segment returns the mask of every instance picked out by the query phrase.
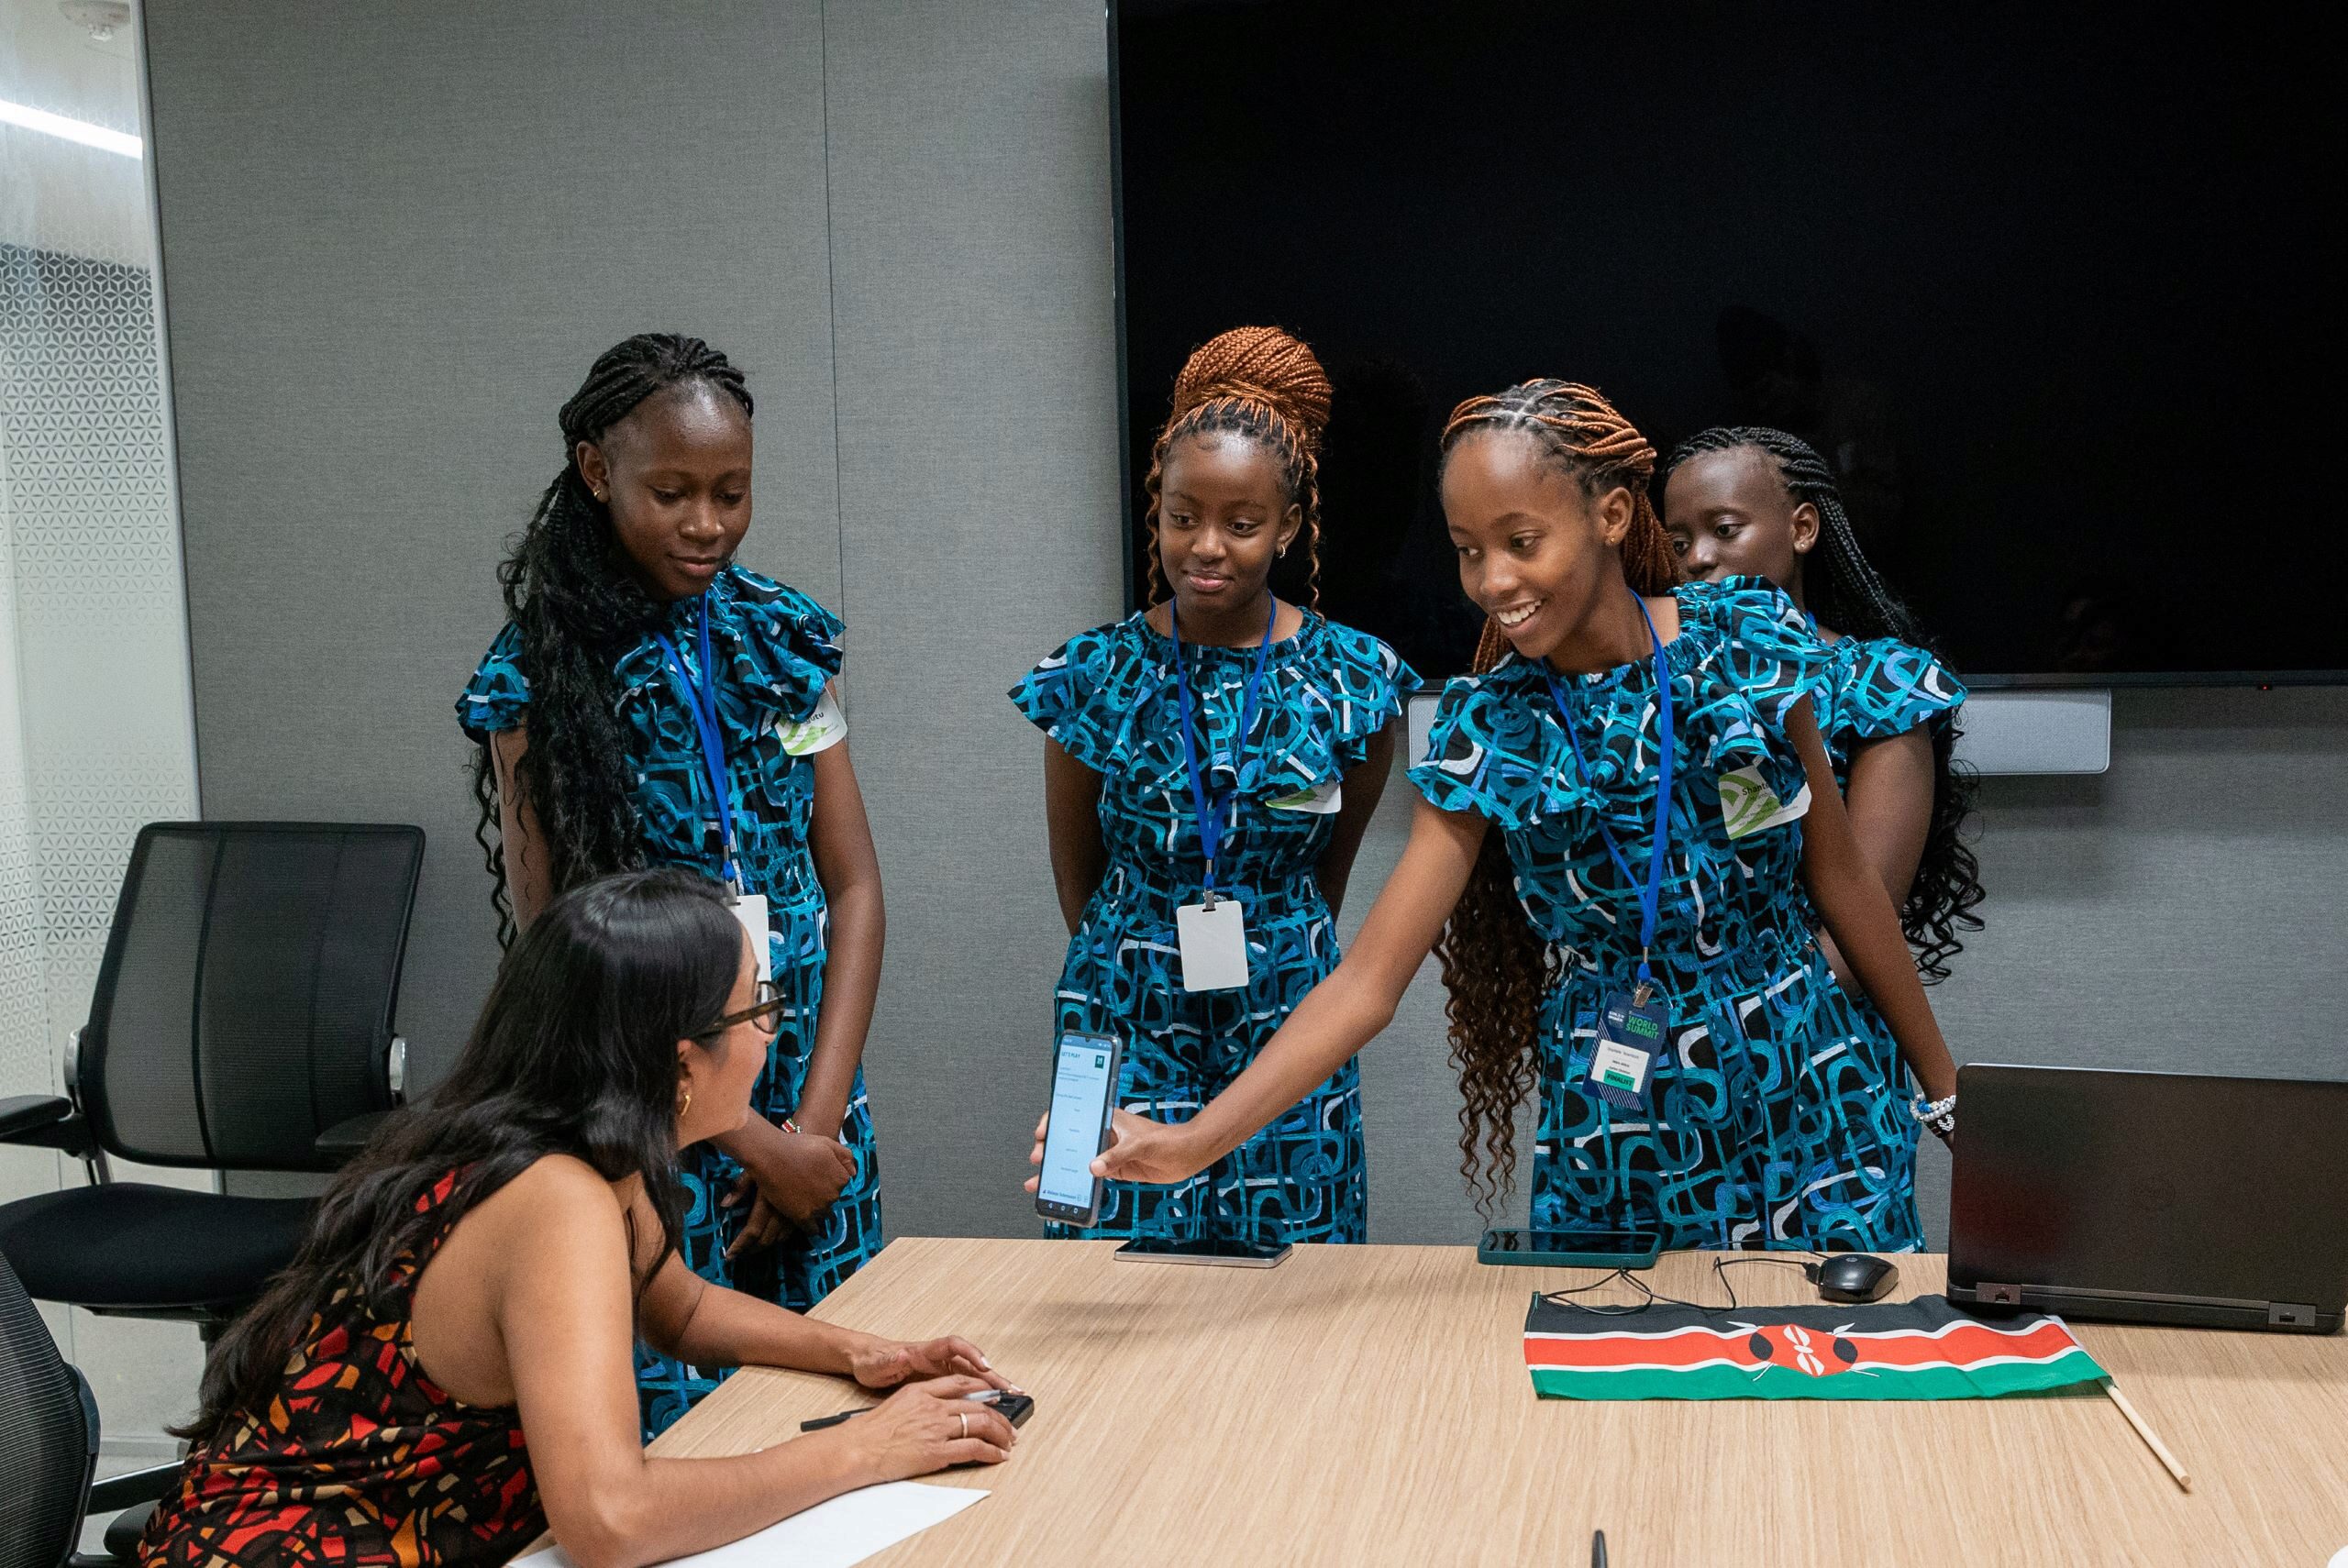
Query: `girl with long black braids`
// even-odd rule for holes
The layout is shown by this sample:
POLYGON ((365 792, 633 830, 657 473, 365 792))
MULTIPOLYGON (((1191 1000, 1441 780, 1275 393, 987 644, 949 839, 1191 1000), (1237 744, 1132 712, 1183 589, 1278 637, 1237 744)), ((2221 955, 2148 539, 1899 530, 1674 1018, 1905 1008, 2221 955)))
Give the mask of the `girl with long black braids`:
POLYGON ((1665 474, 1662 521, 1684 575, 1698 582, 1755 575, 1776 583, 1811 614, 1831 655, 1817 716, 1861 849, 1887 884, 1925 984, 1946 977, 1948 960, 1963 948, 1957 929, 1981 929, 1972 911, 1983 899, 1976 858, 1960 834, 1972 804, 1972 784, 1951 762, 1965 688, 1933 654, 1912 613, 1875 571, 1859 549, 1833 473, 1818 453, 1796 436, 1767 427, 1724 426, 1707 429, 1674 450, 1665 474))
POLYGON ((1812 714, 1827 652, 1790 598, 1759 579, 1683 584, 1648 497, 1655 448, 1589 386, 1545 379, 1459 404, 1444 432, 1441 498, 1466 594, 1490 616, 1474 673, 1448 682, 1412 781, 1423 797, 1402 856, 1340 966, 1301 1003, 1245 1073, 1183 1126, 1124 1115, 1095 1171, 1126 1180, 1181 1180, 1280 1111, 1381 1030, 1430 949, 1441 954, 1460 1085, 1463 1170, 1489 1203, 1512 1174, 1514 1110, 1537 1086, 1540 1108, 1530 1208, 1538 1230, 1658 1231, 1666 1247, 1912 1250, 1922 1242, 1913 1184, 1918 1118, 1900 1090, 1903 1066, 1934 1099, 1951 1092, 1955 1072, 1880 880, 1860 855, 1812 714), (1822 919, 1855 971, 1855 990, 1835 985, 1813 936, 1822 919))
MULTIPOLYGON (((836 698, 842 623, 808 596, 732 564, 751 517, 752 400, 740 371, 699 338, 647 333, 603 353, 559 415, 566 460, 499 576, 509 617, 457 705, 462 726, 480 747, 472 775, 505 938, 567 889, 610 871, 662 864, 692 867, 730 886, 783 1005, 748 1121, 687 1155, 681 1251, 695 1274, 804 1311, 882 1245, 874 1136, 859 1064, 880 972, 884 922, 879 871, 836 698)), ((639 1365, 647 1434, 663 1430, 715 1383, 691 1364, 647 1350, 639 1365)))

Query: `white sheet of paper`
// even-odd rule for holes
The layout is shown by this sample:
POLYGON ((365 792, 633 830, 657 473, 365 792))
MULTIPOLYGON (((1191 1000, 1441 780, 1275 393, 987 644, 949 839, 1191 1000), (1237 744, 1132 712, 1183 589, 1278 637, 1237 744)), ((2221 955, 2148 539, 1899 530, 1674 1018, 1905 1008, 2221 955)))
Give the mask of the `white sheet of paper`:
MULTIPOLYGON (((834 1497, 734 1543, 672 1561, 694 1568, 845 1568, 954 1515, 989 1496, 987 1490, 901 1482, 869 1486, 834 1497)), ((510 1568, 576 1568, 567 1552, 559 1546, 516 1560, 510 1568)))

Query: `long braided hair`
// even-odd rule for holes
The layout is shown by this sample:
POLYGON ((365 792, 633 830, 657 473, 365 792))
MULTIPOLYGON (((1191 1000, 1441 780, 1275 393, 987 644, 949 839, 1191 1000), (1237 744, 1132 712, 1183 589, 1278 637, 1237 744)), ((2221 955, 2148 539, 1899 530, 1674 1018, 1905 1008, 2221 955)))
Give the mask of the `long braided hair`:
MULTIPOLYGON (((497 574, 508 614, 520 633, 519 662, 529 681, 528 739, 515 781, 531 803, 549 858, 550 893, 557 894, 607 872, 641 867, 645 862, 626 761, 627 739, 614 712, 614 664, 633 642, 655 625, 666 608, 640 582, 625 555, 607 504, 594 496, 576 462, 579 443, 595 443, 648 398, 683 385, 704 383, 733 398, 748 417, 754 405, 741 371, 700 338, 664 333, 633 336, 597 357, 586 379, 559 412, 566 460, 497 574)), ((515 930, 500 827, 494 755, 485 743, 471 760, 471 785, 481 812, 474 834, 491 872, 501 947, 510 945, 515 930)))
MULTIPOLYGON (((1484 1214, 1515 1179, 1514 1112, 1535 1084, 1538 1011, 1542 997, 1560 974, 1560 956, 1529 923, 1517 900, 1514 876, 1502 834, 1489 831, 1465 890, 1436 944, 1446 988, 1450 1060, 1459 1074, 1464 1103, 1459 1113, 1462 1173, 1484 1214)), ((1581 384, 1545 379, 1523 382, 1496 396, 1470 398, 1455 408, 1441 436, 1445 462, 1467 437, 1495 432, 1522 432, 1593 500, 1618 487, 1629 491, 1635 507, 1630 527, 1619 549, 1623 578, 1642 597, 1667 594, 1678 580, 1677 559, 1647 493, 1657 458, 1655 448, 1598 391, 1581 384)), ((1479 673, 1497 665, 1511 647, 1496 621, 1488 618, 1472 667, 1479 673)))
MULTIPOLYGON (((1756 426, 1721 426, 1703 431, 1674 449, 1665 474, 1697 457, 1750 447, 1770 458, 1791 499, 1812 505, 1821 519, 1819 539, 1809 558, 1823 569, 1802 571, 1802 597, 1820 625, 1859 638, 1892 638, 1923 648, 1932 646, 1913 613, 1867 562, 1858 546, 1834 476, 1821 454, 1805 442, 1781 430, 1756 426)), ((1980 931, 1984 922, 1971 912, 1984 899, 1977 857, 1961 834, 1974 806, 1977 784, 1970 771, 1953 761, 1953 746, 1961 733, 1953 722, 1930 725, 1934 767, 1933 801, 1923 850, 1899 919, 1924 984, 1935 984, 1949 975, 1947 961, 1964 949, 1957 931, 1980 931)))
POLYGON ((1305 603, 1318 608, 1320 517, 1319 453, 1333 399, 1331 383, 1316 355, 1302 341, 1278 326, 1243 326, 1222 333, 1191 353, 1177 379, 1169 416, 1154 442, 1146 486, 1149 605, 1169 597, 1157 542, 1164 458, 1173 442, 1189 436, 1216 434, 1237 436, 1257 443, 1279 463, 1287 498, 1302 511, 1301 536, 1306 554, 1305 603))

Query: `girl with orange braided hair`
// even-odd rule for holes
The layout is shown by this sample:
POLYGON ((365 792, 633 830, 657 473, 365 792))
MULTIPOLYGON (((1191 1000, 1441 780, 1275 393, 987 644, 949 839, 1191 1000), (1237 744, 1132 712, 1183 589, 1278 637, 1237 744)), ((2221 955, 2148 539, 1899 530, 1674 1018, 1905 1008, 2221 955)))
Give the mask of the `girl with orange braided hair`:
POLYGON ((1912 1183, 1917 1122, 1894 1088, 1902 1058, 1931 1096, 1949 1095, 1955 1076, 1884 888, 1858 851, 1812 712, 1826 653, 1790 599, 1759 578, 1677 585, 1672 549, 1646 498, 1656 452, 1599 393, 1575 383, 1539 380, 1460 404, 1445 433, 1442 497, 1466 591, 1490 617, 1476 673, 1448 683, 1413 782, 1423 795, 1409 845, 1346 957, 1224 1094, 1181 1127, 1125 1119, 1095 1170, 1124 1179, 1175 1180, 1214 1159, 1378 1032, 1431 948, 1444 959, 1453 1059, 1462 1075, 1462 1166, 1486 1207, 1514 1174, 1512 1113, 1529 1089, 1541 1096, 1531 1211, 1538 1230, 1656 1230, 1667 1246, 1911 1249, 1922 1244, 1912 1183), (1867 995, 1840 989, 1812 935, 1823 923, 1867 995))
MULTIPOLYGON (((1301 546, 1317 580, 1320 441, 1330 408, 1330 382, 1310 348, 1277 327, 1238 327, 1195 350, 1181 371, 1147 478, 1151 603, 1140 613, 1077 636, 1049 656, 1010 695, 1045 734, 1047 805, 1054 874, 1071 939, 1057 997, 1059 1032, 1114 1035, 1124 1047, 1118 1102, 1128 1110, 1180 1122, 1220 1093, 1338 958, 1334 920, 1357 849, 1391 766, 1394 721, 1419 680, 1384 643, 1275 597, 1268 581, 1274 559, 1301 546), (1183 906, 1227 911, 1235 901, 1240 930, 1217 955, 1183 944, 1183 906)), ((1357 1066, 1334 1059, 1271 1116, 1168 1186, 1113 1185, 1089 1236, 1252 1243, 1365 1241, 1368 1207, 1357 1066)))

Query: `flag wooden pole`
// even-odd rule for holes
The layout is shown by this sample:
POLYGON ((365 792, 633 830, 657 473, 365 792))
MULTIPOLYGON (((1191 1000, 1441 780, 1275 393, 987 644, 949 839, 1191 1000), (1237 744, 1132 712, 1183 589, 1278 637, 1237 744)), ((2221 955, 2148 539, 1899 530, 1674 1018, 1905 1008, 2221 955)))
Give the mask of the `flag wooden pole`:
POLYGON ((2181 1490, 2190 1493, 2190 1479, 2186 1470, 2162 1440, 2148 1425, 2127 1397, 2121 1392, 2113 1379, 2107 1377, 2102 1381, 2105 1392, 2141 1439, 2168 1472, 2181 1490))

